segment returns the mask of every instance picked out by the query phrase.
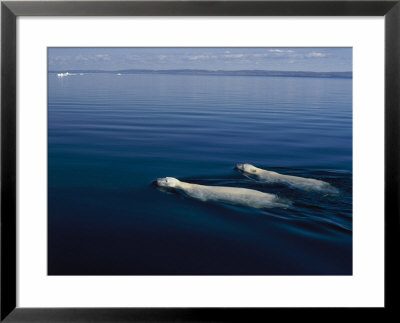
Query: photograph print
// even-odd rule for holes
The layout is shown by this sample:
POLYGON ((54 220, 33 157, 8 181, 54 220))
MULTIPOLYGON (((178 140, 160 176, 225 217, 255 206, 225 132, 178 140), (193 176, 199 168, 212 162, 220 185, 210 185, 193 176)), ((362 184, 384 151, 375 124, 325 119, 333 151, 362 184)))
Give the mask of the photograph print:
POLYGON ((248 47, 150 47, 108 48, 48 47, 48 275, 352 275, 352 48, 326 47, 248 47))

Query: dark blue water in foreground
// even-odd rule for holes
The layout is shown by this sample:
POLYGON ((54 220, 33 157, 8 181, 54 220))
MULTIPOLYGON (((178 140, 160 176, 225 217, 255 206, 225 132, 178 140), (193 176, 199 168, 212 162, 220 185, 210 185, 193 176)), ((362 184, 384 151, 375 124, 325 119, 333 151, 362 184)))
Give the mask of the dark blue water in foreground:
POLYGON ((59 78, 54 74, 49 74, 48 149, 48 273, 58 275, 254 275, 352 275, 352 81, 348 79, 236 76, 146 75, 85 74, 59 78), (275 194, 293 200, 293 205, 288 209, 254 209, 199 201, 173 193, 162 192, 151 184, 156 178, 170 176, 192 183, 244 187, 275 194), (306 192, 279 185, 260 184, 245 177, 233 169, 236 163, 243 162, 280 173, 324 180, 341 190, 337 196, 306 192))

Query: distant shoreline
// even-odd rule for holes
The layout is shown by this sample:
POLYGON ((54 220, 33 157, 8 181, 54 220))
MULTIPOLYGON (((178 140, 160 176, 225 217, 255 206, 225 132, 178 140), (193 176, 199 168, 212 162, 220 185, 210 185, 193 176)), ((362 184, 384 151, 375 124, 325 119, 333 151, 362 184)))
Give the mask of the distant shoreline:
POLYGON ((187 69, 165 70, 132 69, 126 69, 124 70, 111 70, 113 71, 105 70, 62 70, 50 71, 47 73, 58 74, 62 73, 85 74, 101 74, 99 73, 108 74, 153 74, 186 75, 205 75, 228 76, 270 76, 293 77, 305 77, 328 78, 343 78, 352 79, 352 72, 318 72, 296 71, 280 71, 258 70, 237 70, 233 71, 223 70, 209 70, 187 69))

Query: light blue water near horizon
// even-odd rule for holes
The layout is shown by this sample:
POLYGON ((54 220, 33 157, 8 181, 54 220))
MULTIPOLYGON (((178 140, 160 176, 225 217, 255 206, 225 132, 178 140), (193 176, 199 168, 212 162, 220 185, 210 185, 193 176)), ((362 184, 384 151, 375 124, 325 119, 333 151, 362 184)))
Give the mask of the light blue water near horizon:
POLYGON ((90 74, 61 77, 51 73, 48 77, 48 119, 49 219, 48 272, 55 275, 192 275, 348 275, 352 273, 352 79, 333 78, 175 75, 142 75, 90 74), (165 175, 198 184, 252 188, 289 199, 294 203, 289 209, 254 209, 194 200, 179 194, 160 191, 151 182, 165 175), (246 163, 285 174, 324 180, 341 190, 337 196, 300 191, 286 186, 257 183, 234 170, 235 163, 246 163))

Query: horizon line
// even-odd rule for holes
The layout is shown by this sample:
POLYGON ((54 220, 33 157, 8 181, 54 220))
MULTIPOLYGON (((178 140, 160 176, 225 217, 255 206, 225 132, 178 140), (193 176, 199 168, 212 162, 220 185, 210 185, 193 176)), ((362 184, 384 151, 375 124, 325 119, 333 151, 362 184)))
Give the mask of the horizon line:
POLYGON ((275 70, 253 69, 242 69, 234 70, 212 69, 171 69, 152 69, 130 68, 126 68, 124 69, 114 69, 110 70, 98 69, 77 69, 49 70, 48 73, 53 73, 65 71, 65 72, 72 71, 77 71, 110 72, 133 71, 155 71, 159 72, 168 71, 191 71, 214 72, 274 72, 297 73, 352 73, 352 71, 318 71, 296 70, 275 70))

